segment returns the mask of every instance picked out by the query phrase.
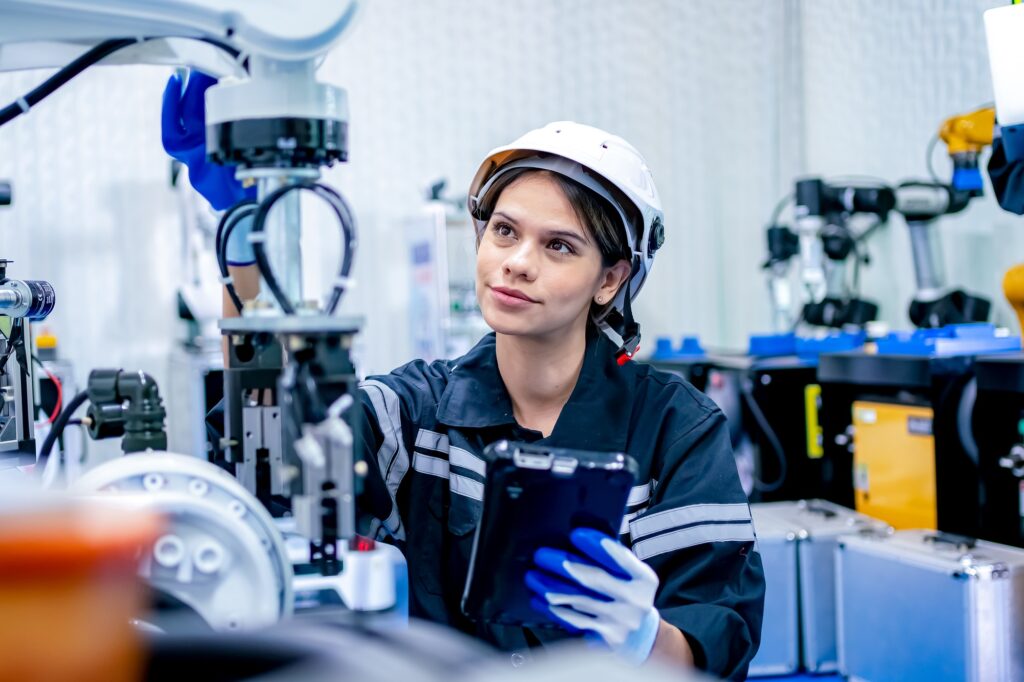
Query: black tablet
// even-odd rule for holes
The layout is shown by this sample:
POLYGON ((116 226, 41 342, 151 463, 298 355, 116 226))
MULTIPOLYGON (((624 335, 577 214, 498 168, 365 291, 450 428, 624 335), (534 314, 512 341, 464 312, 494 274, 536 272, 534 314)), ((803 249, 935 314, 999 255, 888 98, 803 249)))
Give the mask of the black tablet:
POLYGON ((534 627, 558 627, 530 607, 531 593, 524 583, 524 574, 532 567, 534 551, 543 546, 572 551, 569 535, 575 528, 588 527, 618 537, 629 494, 637 473, 637 463, 626 454, 555 448, 499 440, 484 451, 488 464, 481 519, 476 530, 462 605, 464 615, 476 621, 534 627))

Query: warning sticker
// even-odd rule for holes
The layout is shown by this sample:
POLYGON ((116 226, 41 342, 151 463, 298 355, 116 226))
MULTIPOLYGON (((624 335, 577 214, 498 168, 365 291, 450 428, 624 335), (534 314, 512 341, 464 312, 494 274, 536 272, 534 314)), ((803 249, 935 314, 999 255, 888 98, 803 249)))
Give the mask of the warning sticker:
POLYGON ((909 434, 918 435, 929 436, 933 435, 933 421, 930 417, 912 416, 907 417, 907 426, 909 434))
POLYGON ((869 488, 868 467, 866 463, 858 463, 855 468, 854 475, 854 486, 856 490, 866 493, 869 492, 869 488))

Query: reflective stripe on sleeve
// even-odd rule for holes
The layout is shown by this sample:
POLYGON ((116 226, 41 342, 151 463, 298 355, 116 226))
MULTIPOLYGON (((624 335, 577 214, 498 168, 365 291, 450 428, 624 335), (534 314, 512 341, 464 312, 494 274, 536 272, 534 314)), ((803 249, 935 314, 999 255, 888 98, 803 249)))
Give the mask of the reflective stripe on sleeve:
POLYGON ((705 524, 684 528, 636 542, 632 545, 632 550, 640 559, 646 559, 661 554, 713 542, 754 541, 753 524, 748 523, 731 523, 705 524))
POLYGON ((630 531, 634 541, 667 530, 696 524, 747 521, 751 520, 748 503, 733 503, 731 504, 697 504, 660 511, 637 518, 630 523, 630 531))
POLYGON ((370 399, 383 437, 381 445, 376 454, 377 463, 392 502, 392 512, 387 520, 383 521, 386 528, 398 539, 404 539, 404 532, 398 512, 397 491, 410 466, 410 459, 404 443, 401 425, 400 399, 393 389, 379 381, 373 380, 366 380, 359 385, 370 399))
POLYGON ((649 481, 644 484, 632 487, 629 494, 627 502, 627 506, 632 506, 643 503, 650 499, 652 488, 652 482, 649 481))
POLYGON ((479 501, 483 501, 484 489, 484 484, 480 482, 458 474, 452 474, 450 481, 450 489, 452 493, 473 499, 479 501))
POLYGON ((447 453, 450 447, 448 435, 438 433, 425 429, 421 428, 418 432, 415 444, 416 447, 447 453))
POLYGON ((413 468, 418 472, 441 478, 448 479, 450 474, 449 461, 437 457, 429 456, 419 452, 415 452, 413 458, 413 468))
POLYGON ((630 530, 630 522, 639 515, 646 511, 646 507, 624 515, 620 529, 620 534, 627 534, 630 530))
POLYGON ((453 446, 450 449, 449 460, 452 464, 469 470, 482 476, 486 476, 486 464, 483 460, 467 450, 453 446))
POLYGON ((413 457, 413 469, 421 473, 449 480, 449 488, 452 493, 479 501, 483 501, 484 484, 468 477, 450 471, 449 461, 439 458, 430 456, 416 451, 413 457))

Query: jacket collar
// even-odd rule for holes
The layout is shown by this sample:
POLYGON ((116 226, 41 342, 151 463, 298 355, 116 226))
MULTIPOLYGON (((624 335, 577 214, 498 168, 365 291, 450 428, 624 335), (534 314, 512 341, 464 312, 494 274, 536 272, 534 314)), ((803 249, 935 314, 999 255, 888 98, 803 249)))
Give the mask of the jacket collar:
MULTIPOLYGON (((551 434, 544 442, 553 446, 606 451, 622 451, 626 445, 632 408, 636 369, 632 362, 620 367, 615 360, 613 344, 601 332, 588 335, 583 364, 577 383, 551 434)), ((495 348, 495 335, 491 333, 483 338, 468 354, 450 364, 448 383, 438 404, 437 421, 450 426, 464 428, 484 428, 515 424, 511 401, 498 369, 495 348)))

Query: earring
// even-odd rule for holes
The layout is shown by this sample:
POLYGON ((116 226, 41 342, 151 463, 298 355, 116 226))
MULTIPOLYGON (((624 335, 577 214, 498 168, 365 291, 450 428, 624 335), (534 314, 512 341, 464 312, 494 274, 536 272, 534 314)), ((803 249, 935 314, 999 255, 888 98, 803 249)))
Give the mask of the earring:
POLYGON ((596 303, 600 305, 604 303, 604 298, 601 296, 600 296, 596 298, 596 303))

